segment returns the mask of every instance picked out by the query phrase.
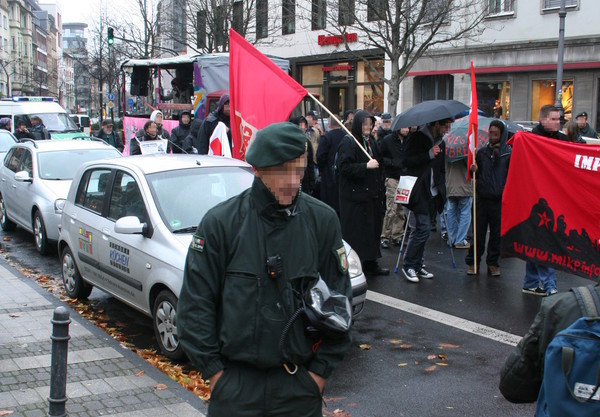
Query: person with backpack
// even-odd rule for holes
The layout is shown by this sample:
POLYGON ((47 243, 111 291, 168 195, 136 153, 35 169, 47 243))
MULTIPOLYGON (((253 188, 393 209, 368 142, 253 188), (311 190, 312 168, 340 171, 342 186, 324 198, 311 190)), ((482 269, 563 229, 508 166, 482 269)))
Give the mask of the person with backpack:
POLYGON ((593 390, 598 383, 596 376, 600 369, 600 285, 574 288, 567 292, 543 299, 540 309, 530 329, 506 360, 501 372, 499 388, 503 396, 509 401, 515 403, 538 402, 536 417, 542 417, 547 415, 564 417, 573 416, 579 417, 600 415, 600 393, 593 390), (574 352, 574 360, 569 384, 565 384, 562 368, 563 353, 574 352), (594 394, 595 400, 586 402, 586 398, 594 394), (591 359, 590 354, 595 355, 596 363, 591 359), (582 375, 586 370, 591 376, 582 375), (580 334, 574 338, 569 335, 580 334), (583 384, 578 386, 573 381, 583 384), (573 392, 569 392, 568 385, 573 392))

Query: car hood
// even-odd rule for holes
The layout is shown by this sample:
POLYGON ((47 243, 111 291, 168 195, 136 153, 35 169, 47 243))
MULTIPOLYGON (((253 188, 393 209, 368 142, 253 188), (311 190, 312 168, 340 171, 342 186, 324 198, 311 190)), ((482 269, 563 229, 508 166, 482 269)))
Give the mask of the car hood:
POLYGON ((42 181, 46 188, 50 190, 54 194, 56 198, 61 198, 66 199, 72 182, 72 180, 49 180, 39 179, 42 181))

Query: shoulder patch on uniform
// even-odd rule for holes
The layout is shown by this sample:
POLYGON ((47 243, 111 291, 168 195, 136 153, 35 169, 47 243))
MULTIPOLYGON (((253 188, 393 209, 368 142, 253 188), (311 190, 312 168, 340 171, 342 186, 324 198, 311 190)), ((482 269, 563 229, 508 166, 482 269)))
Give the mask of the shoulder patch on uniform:
POLYGON ((344 246, 343 246, 336 250, 335 251, 338 261, 338 267, 341 272, 345 274, 348 270, 348 261, 346 253, 344 246))
POLYGON ((195 236, 193 236, 192 243, 191 241, 190 248, 199 252, 203 252, 204 248, 205 240, 203 237, 195 236))

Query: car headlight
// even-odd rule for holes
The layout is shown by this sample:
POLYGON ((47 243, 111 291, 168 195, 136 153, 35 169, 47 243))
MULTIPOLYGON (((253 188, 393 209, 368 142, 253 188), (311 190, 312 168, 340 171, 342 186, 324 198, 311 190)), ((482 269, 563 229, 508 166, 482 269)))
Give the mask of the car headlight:
POLYGON ((56 199, 54 203, 54 209, 56 214, 62 214, 66 200, 64 199, 56 199))
POLYGON ((362 274, 362 268, 359 256, 358 255, 353 249, 351 249, 348 255, 348 271, 350 278, 352 278, 362 274))

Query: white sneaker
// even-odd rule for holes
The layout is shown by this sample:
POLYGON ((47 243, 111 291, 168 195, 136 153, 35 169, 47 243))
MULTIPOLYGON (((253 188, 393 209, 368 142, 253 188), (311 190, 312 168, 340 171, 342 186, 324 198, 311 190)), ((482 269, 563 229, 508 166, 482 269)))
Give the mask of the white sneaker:
POLYGON ((433 274, 427 271, 423 268, 422 268, 417 272, 417 276, 421 278, 430 279, 431 279, 435 276, 433 274))
POLYGON ((419 282, 419 278, 416 272, 413 268, 406 269, 402 268, 403 273, 408 281, 417 283, 419 282))

